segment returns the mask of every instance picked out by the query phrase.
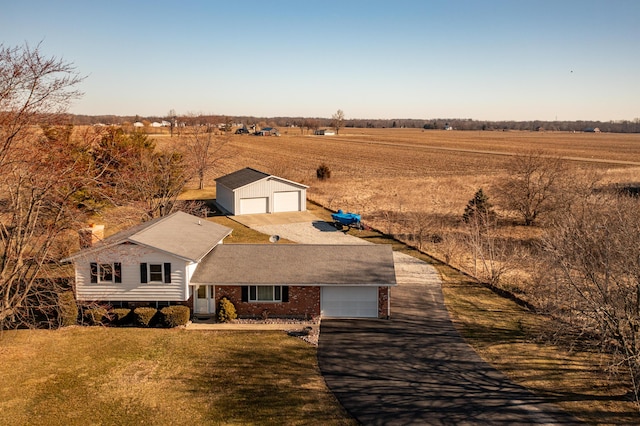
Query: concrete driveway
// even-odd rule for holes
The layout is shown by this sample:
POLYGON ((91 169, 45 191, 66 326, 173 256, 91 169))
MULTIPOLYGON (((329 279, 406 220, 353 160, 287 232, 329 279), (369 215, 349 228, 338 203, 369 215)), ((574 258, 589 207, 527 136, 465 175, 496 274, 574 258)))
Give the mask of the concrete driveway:
MULTIPOLYGON (((348 412, 361 423, 367 425, 476 425, 481 424, 504 425, 572 425, 581 423, 548 401, 511 382, 507 377, 484 362, 460 336, 451 322, 444 304, 439 276, 431 265, 406 255, 394 252, 394 257, 398 287, 392 288, 391 299, 391 320, 322 320, 318 351, 319 366, 328 386, 348 412)), ((256 225, 255 229, 268 234, 275 234, 300 243, 361 244, 365 241, 338 231, 329 225, 314 219, 310 222, 256 225)))

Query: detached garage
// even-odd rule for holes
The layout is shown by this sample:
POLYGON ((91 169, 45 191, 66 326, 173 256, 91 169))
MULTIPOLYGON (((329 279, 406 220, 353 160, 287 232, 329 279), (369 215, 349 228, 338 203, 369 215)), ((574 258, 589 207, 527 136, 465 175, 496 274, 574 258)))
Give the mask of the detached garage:
POLYGON ((245 168, 216 179, 216 202, 220 208, 232 215, 271 213, 299 211, 306 211, 306 192, 307 186, 275 176, 250 168, 245 168))

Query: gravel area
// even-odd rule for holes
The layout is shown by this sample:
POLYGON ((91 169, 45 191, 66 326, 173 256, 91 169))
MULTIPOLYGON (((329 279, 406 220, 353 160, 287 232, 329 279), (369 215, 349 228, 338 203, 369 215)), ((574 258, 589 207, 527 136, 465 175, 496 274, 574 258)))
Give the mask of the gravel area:
POLYGON ((255 226, 254 229, 262 233, 270 235, 275 235, 303 244, 372 244, 356 237, 345 233, 336 229, 332 224, 319 220, 311 222, 293 223, 278 225, 265 225, 255 226))

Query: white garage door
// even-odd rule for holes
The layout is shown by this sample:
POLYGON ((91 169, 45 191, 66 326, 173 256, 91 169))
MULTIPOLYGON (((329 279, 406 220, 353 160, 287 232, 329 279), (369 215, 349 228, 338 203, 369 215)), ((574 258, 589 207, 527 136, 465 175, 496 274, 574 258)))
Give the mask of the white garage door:
POLYGON ((268 209, 268 197, 260 197, 258 198, 246 198, 240 199, 240 214, 248 214, 267 213, 268 209))
POLYGON ((321 309, 323 317, 364 318, 378 318, 378 287, 322 287, 321 292, 321 309))
POLYGON ((281 212, 300 211, 300 191, 288 191, 286 192, 278 192, 274 193, 274 212, 281 212))

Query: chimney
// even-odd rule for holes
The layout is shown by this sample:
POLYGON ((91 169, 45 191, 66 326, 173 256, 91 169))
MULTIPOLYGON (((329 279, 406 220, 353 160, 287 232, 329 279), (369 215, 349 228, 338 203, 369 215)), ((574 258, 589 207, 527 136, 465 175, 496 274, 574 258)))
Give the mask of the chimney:
POLYGON ((96 243, 104 239, 104 225, 100 225, 90 224, 89 227, 81 229, 77 232, 79 233, 80 248, 83 249, 91 247, 96 243))

